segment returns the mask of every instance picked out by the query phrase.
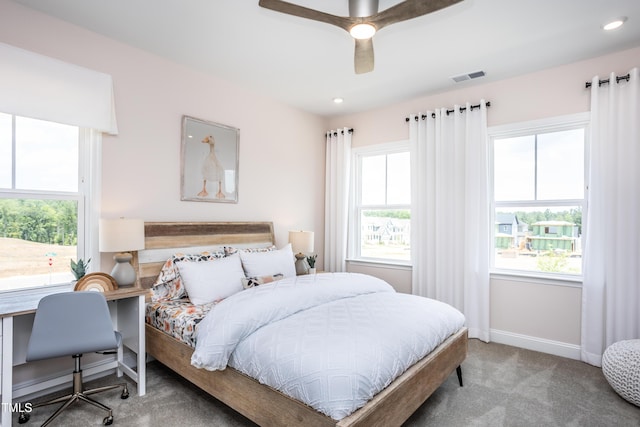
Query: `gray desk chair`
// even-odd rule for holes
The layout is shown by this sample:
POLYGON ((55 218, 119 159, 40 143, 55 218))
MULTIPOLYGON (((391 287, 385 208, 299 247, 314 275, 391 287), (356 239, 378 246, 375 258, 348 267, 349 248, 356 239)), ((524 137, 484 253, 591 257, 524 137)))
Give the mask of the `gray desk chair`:
MULTIPOLYGON (((118 360, 122 362, 121 335, 114 331, 110 313, 104 295, 98 292, 81 291, 54 294, 46 296, 40 300, 36 313, 31 336, 28 345, 26 361, 33 361, 65 356, 72 356, 75 363, 73 375, 73 390, 71 394, 46 402, 33 405, 33 408, 63 402, 65 403, 41 426, 46 426, 73 403, 79 400, 89 403, 108 412, 103 421, 104 425, 110 425, 113 421, 112 409, 87 396, 120 387, 124 388, 120 397, 125 400, 129 395, 126 383, 84 390, 81 366, 81 353, 92 352, 101 352, 117 349, 118 360)), ((18 420, 20 424, 27 422, 30 414, 22 412, 18 420)))

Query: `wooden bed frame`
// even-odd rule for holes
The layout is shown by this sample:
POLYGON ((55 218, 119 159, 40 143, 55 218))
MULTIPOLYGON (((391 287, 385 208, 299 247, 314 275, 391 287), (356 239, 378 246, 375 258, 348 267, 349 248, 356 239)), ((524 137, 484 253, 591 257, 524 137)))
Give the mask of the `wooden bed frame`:
MULTIPOLYGON (((190 362, 193 349, 180 341, 153 327, 146 325, 146 349, 148 354, 206 392, 261 426, 361 426, 399 426, 410 417, 465 359, 467 352, 467 329, 463 328, 410 368, 364 406, 338 422, 306 405, 229 367, 222 371, 209 371, 193 367, 190 362)), ((155 280, 164 262, 174 253, 195 253, 220 249, 224 246, 243 247, 271 246, 274 242, 273 225, 269 222, 204 222, 200 223, 145 223, 145 250, 139 251, 134 259, 138 272, 138 286, 149 288, 155 280)))

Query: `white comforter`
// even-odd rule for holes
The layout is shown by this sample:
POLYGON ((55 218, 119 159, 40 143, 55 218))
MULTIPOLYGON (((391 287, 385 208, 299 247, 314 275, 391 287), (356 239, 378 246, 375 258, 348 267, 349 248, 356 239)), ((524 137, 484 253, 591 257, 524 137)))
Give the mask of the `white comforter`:
POLYGON ((451 306, 431 299, 397 293, 386 282, 367 275, 344 273, 333 273, 289 278, 243 291, 228 298, 214 307, 198 326, 196 332, 196 348, 192 358, 192 365, 210 370, 223 370, 228 365, 282 392, 307 404, 336 420, 342 419, 363 405, 409 367, 430 352, 465 323, 464 316, 451 306))

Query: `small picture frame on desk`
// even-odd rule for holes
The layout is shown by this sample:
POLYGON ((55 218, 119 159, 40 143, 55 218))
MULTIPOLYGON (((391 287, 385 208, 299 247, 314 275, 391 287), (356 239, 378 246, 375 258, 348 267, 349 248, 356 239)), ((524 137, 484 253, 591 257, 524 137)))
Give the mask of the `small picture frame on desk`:
POLYGON ((114 278, 108 274, 99 272, 91 273, 84 276, 77 281, 74 287, 74 291, 95 291, 104 293, 118 289, 118 286, 114 278))

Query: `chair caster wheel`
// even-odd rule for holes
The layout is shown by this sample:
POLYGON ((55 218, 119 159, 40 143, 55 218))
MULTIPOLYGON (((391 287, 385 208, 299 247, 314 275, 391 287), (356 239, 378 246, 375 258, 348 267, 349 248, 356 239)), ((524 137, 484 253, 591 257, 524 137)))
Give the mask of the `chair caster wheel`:
POLYGON ((129 396, 129 392, 127 387, 125 386, 120 397, 123 399, 123 400, 128 398, 129 396))
POLYGON ((23 424, 29 421, 31 415, 24 412, 21 412, 18 418, 18 422, 19 424, 23 424))
POLYGON ((113 416, 108 416, 103 419, 103 423, 105 426, 113 424, 113 416))

